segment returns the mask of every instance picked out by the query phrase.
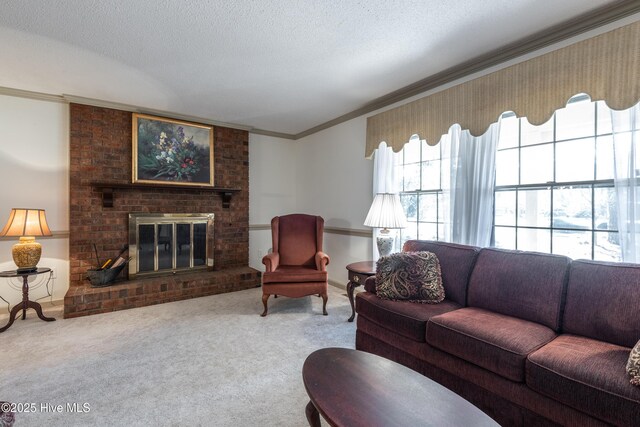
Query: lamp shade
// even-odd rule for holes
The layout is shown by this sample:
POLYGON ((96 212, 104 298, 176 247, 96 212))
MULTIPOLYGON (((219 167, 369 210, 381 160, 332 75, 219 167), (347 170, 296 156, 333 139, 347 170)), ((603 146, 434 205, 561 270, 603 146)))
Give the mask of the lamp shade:
POLYGON ((406 217, 399 198, 398 194, 382 193, 378 193, 375 197, 363 225, 376 228, 402 228, 406 227, 406 217))
POLYGON ((0 232, 0 236, 12 236, 16 237, 27 236, 51 236, 52 234, 46 221, 45 210, 41 209, 33 209, 13 208, 10 213, 9 219, 4 227, 0 232))

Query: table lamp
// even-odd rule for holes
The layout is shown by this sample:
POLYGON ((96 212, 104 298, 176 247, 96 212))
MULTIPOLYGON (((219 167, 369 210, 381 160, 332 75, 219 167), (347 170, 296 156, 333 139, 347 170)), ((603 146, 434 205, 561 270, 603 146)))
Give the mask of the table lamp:
POLYGON ((5 236, 12 236, 19 237, 19 242, 14 245, 12 249, 13 260, 18 268, 18 273, 23 273, 37 270, 37 265, 41 256, 41 244, 35 241, 35 236, 51 236, 52 234, 47 223, 44 209, 33 209, 13 208, 10 213, 9 219, 4 227, 0 232, 0 237, 5 236))
POLYGON ((395 236, 390 236, 390 229, 406 227, 406 217, 399 198, 398 194, 384 193, 380 193, 375 196, 370 209, 363 225, 375 228, 382 228, 377 238, 377 245, 378 251, 381 256, 386 256, 390 254, 392 249, 395 236))

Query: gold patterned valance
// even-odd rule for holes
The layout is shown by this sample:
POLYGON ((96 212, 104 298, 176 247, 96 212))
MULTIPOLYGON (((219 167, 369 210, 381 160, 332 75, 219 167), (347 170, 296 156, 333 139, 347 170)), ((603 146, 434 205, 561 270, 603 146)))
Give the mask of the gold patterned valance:
POLYGON ((367 135, 365 156, 369 157, 382 140, 398 152, 414 133, 432 145, 437 144, 442 135, 446 133, 451 125, 457 123, 477 136, 483 134, 490 124, 497 121, 502 112, 513 111, 520 117, 527 117, 532 124, 542 124, 550 118, 554 111, 565 106, 569 98, 579 93, 588 93, 592 100, 604 100, 613 109, 627 109, 640 100, 640 21, 503 69, 367 118, 367 135))

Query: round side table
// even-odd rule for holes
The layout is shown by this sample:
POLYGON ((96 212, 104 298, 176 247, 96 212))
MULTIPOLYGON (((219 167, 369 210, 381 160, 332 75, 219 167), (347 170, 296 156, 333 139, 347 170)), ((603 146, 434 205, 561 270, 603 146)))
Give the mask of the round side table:
POLYGON ((361 262, 358 262, 347 265, 348 275, 349 281, 347 285, 347 292, 352 311, 351 317, 347 320, 352 323, 355 317, 354 290, 358 286, 362 285, 367 278, 376 274, 376 267, 374 261, 365 261, 361 262))
POLYGON ((26 311, 29 307, 35 310, 39 318, 45 321, 55 321, 55 318, 47 317, 43 315, 42 308, 40 304, 34 301, 30 301, 28 294, 29 290, 28 277, 30 276, 42 274, 50 272, 50 268, 43 267, 29 272, 20 272, 16 270, 0 272, 0 277, 5 278, 22 277, 23 281, 22 291, 23 297, 22 301, 14 306, 11 311, 9 321, 4 327, 0 328, 0 333, 8 329, 14 322, 17 315, 22 309, 22 319, 26 319, 26 311))

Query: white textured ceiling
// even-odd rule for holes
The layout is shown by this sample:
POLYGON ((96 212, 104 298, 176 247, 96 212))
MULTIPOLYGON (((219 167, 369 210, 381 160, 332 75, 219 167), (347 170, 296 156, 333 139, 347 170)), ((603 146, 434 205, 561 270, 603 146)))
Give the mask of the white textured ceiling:
POLYGON ((221 1, 189 0, 1 0, 0 5, 0 86, 59 95, 66 94, 109 101, 291 134, 298 133, 356 109, 381 96, 450 67, 607 4, 612 0, 284 0, 233 0, 221 1))

